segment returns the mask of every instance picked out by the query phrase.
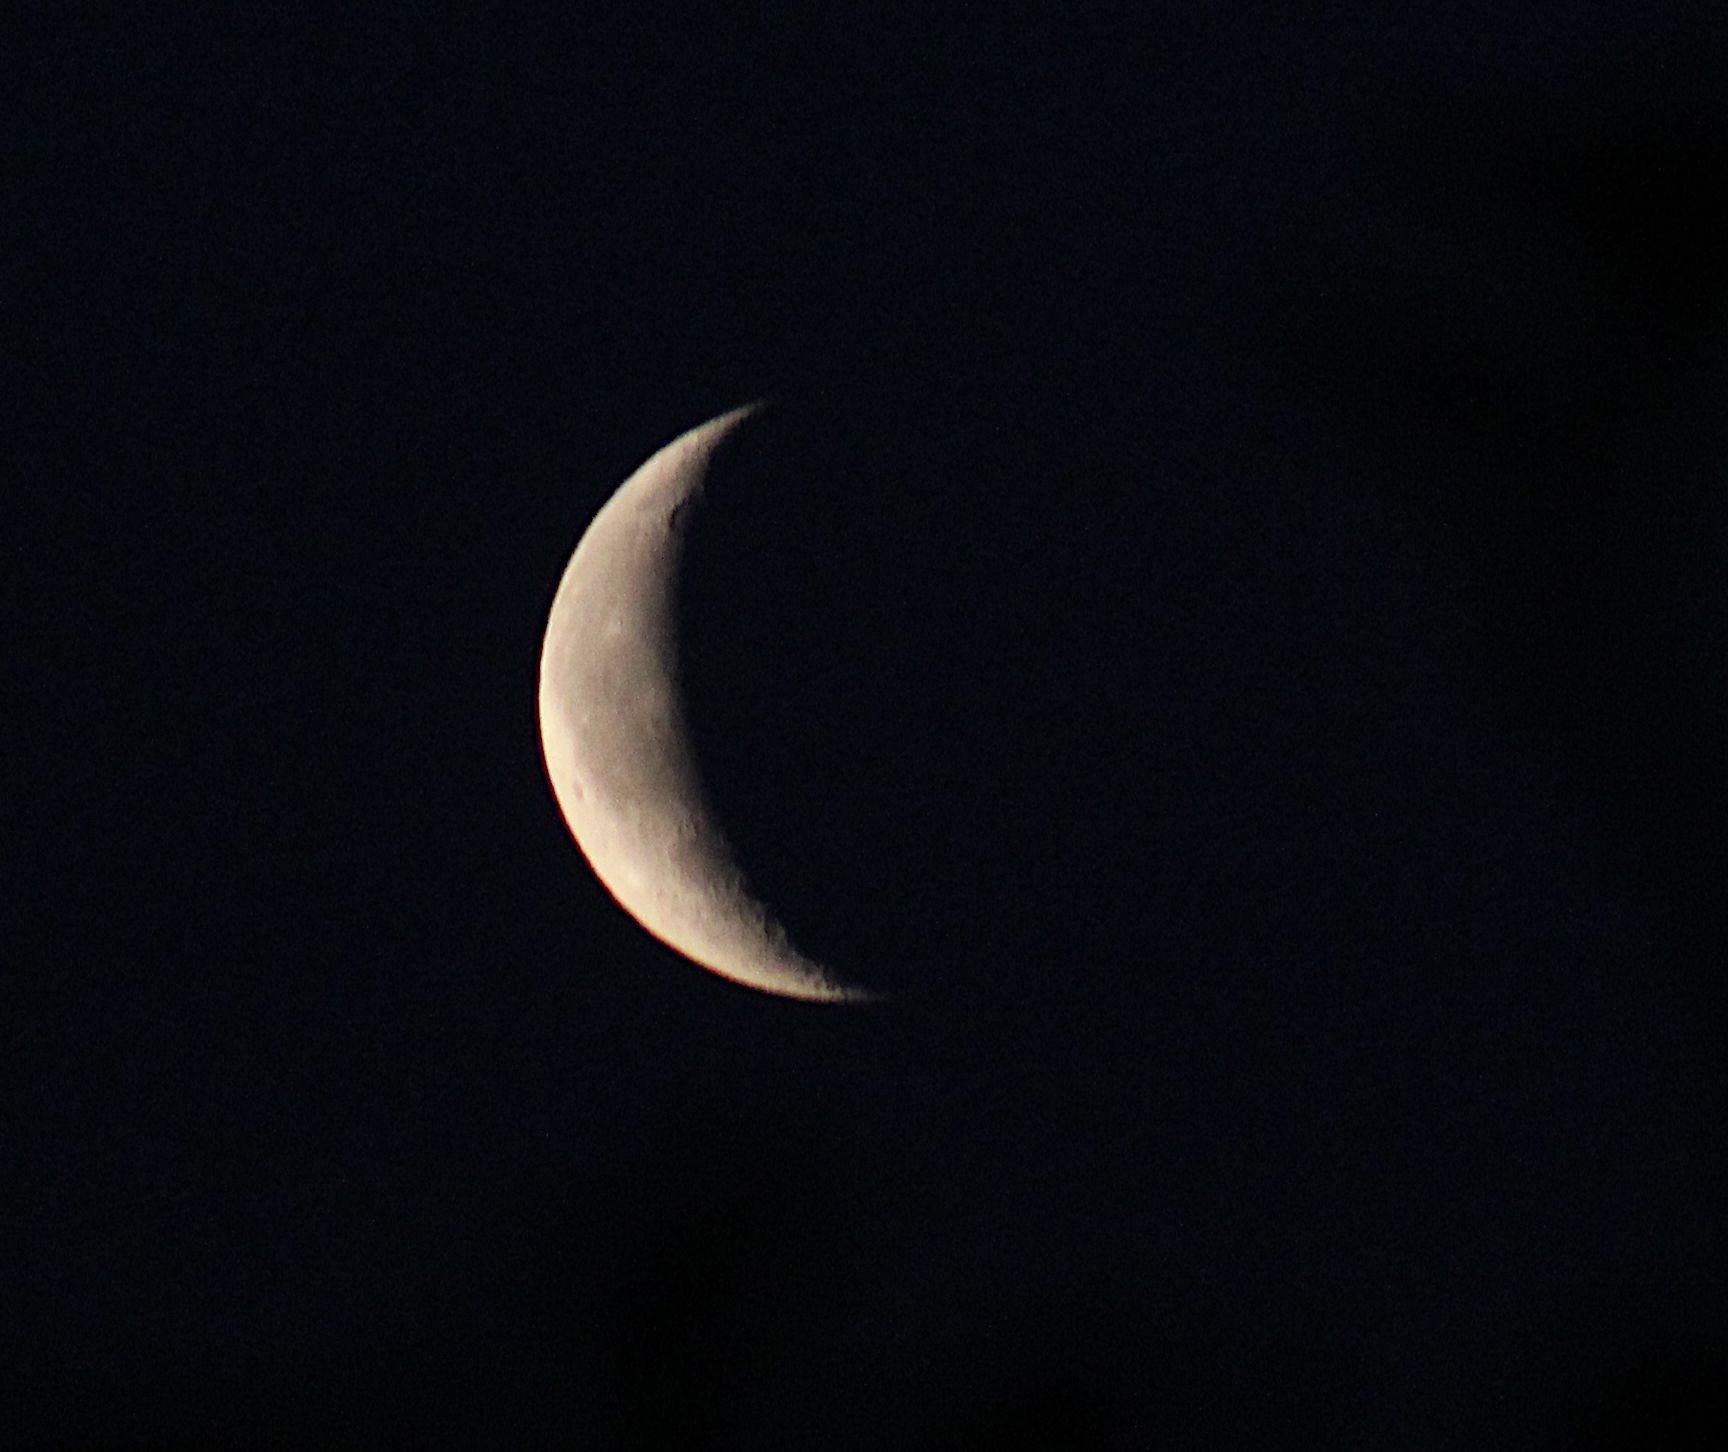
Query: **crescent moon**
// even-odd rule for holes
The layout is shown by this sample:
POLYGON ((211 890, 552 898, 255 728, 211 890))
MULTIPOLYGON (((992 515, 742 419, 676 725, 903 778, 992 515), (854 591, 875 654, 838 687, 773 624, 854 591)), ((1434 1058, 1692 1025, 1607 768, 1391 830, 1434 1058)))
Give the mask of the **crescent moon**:
POLYGON ((674 609, 690 503, 700 495, 718 446, 758 407, 752 403, 692 429, 650 457, 602 506, 581 538, 560 581, 551 606, 540 662, 537 715, 546 771, 566 824, 597 877, 621 907, 652 935, 690 960, 733 982, 785 997, 816 1001, 857 1001, 870 998, 797 951, 772 913, 752 895, 703 788, 691 748, 679 685, 674 609))

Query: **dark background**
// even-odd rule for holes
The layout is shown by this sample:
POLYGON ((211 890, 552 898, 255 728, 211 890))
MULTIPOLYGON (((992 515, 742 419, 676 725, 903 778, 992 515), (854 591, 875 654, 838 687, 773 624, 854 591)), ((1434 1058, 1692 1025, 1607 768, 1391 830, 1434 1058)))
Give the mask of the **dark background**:
POLYGON ((1722 1430, 1728 1279, 1722 1201, 1728 390, 1728 29, 1616 8, 1193 6, 1119 19, 623 18, 560 4, 338 19, 141 12, 110 25, 26 22, 22 187, 6 214, 13 407, 5 518, 9 901, 1 1011, 0 1440, 18 1447, 1609 1447, 1722 1430), (538 647, 554 585, 586 520, 637 462, 688 426, 765 394, 779 401, 723 458, 693 538, 685 605, 690 702, 713 791, 762 892, 821 957, 904 996, 868 1013, 780 1003, 695 970, 634 928, 588 874, 544 783, 533 714, 538 647))

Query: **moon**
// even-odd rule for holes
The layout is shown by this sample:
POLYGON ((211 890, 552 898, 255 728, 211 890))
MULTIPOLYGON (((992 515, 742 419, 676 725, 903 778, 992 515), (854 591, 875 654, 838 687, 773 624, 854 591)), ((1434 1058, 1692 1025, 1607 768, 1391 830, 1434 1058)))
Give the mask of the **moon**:
POLYGON ((857 1002, 872 997, 798 952, 770 910, 753 896, 704 790, 694 758, 679 687, 675 609, 685 533, 718 448, 759 406, 750 403, 689 431, 650 457, 601 507, 576 546, 552 601, 540 660, 538 718, 545 767, 565 822, 593 871, 620 906, 653 936, 694 962, 735 983, 801 1001, 857 1002))

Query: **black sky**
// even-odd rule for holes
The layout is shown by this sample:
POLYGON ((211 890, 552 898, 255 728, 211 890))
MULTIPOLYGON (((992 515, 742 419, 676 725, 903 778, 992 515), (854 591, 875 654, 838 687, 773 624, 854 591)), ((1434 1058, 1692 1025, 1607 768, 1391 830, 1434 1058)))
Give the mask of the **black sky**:
POLYGON ((1606 1447, 1721 1413, 1728 1258, 1721 1217, 1728 401, 1728 28, 1650 19, 1640 7, 1341 9, 1188 5, 1125 21, 599 20, 569 5, 344 19, 145 15, 36 33, 24 64, 39 100, 8 230, 17 403, 7 519, 15 842, 4 998, 0 1434, 19 1447, 1606 1447), (544 783, 533 712, 539 638, 559 571, 593 510, 648 452, 714 413, 764 395, 777 404, 723 459, 693 535, 684 609, 689 696, 712 789, 760 888, 814 951, 907 996, 883 1012, 826 1011, 749 994, 693 969, 634 928, 586 871, 544 783))

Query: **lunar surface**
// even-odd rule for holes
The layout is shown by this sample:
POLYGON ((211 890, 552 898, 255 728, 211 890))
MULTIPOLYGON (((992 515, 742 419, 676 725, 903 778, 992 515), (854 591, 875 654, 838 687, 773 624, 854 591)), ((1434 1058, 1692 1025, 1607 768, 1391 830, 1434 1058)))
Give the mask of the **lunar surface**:
POLYGON ((754 404, 732 411, 683 435, 647 460, 600 509, 577 545, 553 599, 542 651, 537 712, 546 768, 565 821, 596 875, 623 909, 652 935, 696 963, 732 981, 778 995, 815 1001, 862 1001, 872 995, 845 983, 797 951, 770 910, 753 896, 703 789, 692 751, 679 687, 675 611, 685 531, 719 445, 756 409, 754 404))

